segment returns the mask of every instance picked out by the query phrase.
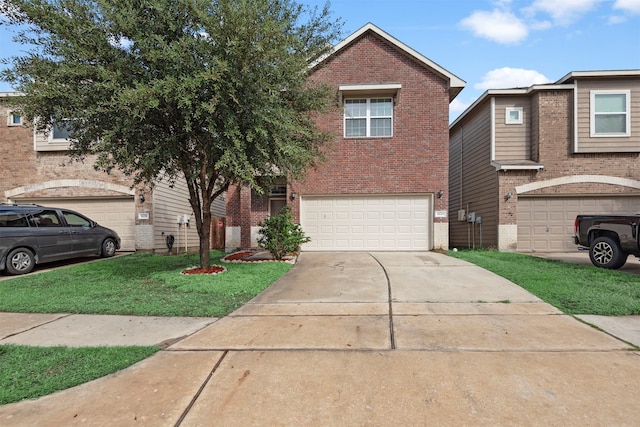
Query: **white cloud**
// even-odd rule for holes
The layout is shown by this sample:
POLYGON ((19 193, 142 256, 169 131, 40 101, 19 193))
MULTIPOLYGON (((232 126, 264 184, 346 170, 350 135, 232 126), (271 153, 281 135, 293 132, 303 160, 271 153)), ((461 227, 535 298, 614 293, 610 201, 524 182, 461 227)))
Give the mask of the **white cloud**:
POLYGON ((474 85, 474 88, 479 90, 524 87, 528 87, 537 84, 549 83, 550 81, 546 76, 534 70, 529 70, 518 68, 503 67, 496 69, 490 71, 484 75, 481 82, 474 85))
MULTIPOLYGON (((577 20, 582 15, 594 8, 605 0, 535 0, 531 6, 524 9, 525 13, 531 14, 532 16, 539 12, 550 15, 555 24, 562 25, 568 25, 577 20)), ((637 2, 637 0, 625 0, 628 1, 637 2)), ((620 1, 626 1, 624 0, 617 0, 620 1)))
POLYGON ((463 112, 469 107, 470 103, 466 103, 456 98, 450 104, 450 116, 455 117, 456 117, 463 112))
POLYGON ((640 14, 640 0, 616 0, 613 6, 614 9, 618 9, 635 14, 640 14))
POLYGON ((511 13, 506 11, 495 10, 491 12, 481 11, 474 11, 471 15, 460 22, 462 26, 469 29, 477 36, 485 38, 503 44, 515 44, 525 39, 528 35, 528 28, 521 20, 511 13))

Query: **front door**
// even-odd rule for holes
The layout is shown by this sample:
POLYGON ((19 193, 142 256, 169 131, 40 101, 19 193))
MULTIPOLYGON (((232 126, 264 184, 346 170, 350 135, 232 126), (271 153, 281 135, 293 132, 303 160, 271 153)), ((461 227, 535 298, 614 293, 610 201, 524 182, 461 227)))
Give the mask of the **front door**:
POLYGON ((278 215, 283 208, 287 205, 286 200, 286 199, 279 198, 275 199, 271 198, 269 202, 269 215, 272 216, 278 215))

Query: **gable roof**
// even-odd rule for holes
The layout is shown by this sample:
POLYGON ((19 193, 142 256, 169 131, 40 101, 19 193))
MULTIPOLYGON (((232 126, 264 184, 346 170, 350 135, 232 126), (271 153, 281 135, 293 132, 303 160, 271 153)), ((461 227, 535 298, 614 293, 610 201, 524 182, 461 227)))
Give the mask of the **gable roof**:
POLYGON ((336 45, 335 45, 330 53, 312 64, 312 69, 339 52, 352 43, 362 37, 368 32, 372 32, 406 54, 433 71, 444 79, 449 81, 449 98, 450 102, 460 93, 467 83, 455 75, 408 46, 371 23, 368 23, 336 45))

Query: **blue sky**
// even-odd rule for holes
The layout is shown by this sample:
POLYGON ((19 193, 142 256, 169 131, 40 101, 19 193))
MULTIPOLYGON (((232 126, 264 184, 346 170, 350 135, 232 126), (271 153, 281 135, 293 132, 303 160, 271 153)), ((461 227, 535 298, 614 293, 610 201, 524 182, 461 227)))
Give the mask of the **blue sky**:
MULTIPOLYGON (((467 86, 451 105, 451 117, 455 118, 487 89, 524 86, 555 81, 572 71, 640 69, 640 0, 331 0, 331 6, 334 16, 343 19, 345 38, 370 21, 375 25, 467 82, 467 86)), ((11 42, 11 34, 5 27, 0 26, 1 57, 19 54, 22 47, 11 42)), ((309 5, 324 5, 325 0, 298 0, 309 5)), ((0 92, 13 90, 5 83, 0 81, 0 92)))
MULTIPOLYGON (((509 88, 556 81, 572 71, 640 69, 640 0, 394 0, 331 0, 331 8, 335 16, 343 18, 345 37, 370 22, 467 82, 466 87, 451 104, 451 117, 455 118, 488 89, 509 88)), ((320 0, 307 2, 307 4, 325 4, 320 0)))

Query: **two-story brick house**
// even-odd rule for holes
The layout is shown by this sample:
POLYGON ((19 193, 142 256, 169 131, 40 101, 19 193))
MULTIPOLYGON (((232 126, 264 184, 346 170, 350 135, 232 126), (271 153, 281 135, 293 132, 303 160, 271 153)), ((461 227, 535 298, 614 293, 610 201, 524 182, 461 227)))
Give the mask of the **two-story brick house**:
MULTIPOLYGON (((192 210, 189 204, 186 183, 178 181, 172 188, 167 181, 158 181, 152 188, 143 186, 134 187, 133 179, 116 170, 109 174, 94 169, 92 157, 83 162, 72 161, 67 154, 70 146, 65 129, 53 129, 49 135, 37 133, 23 121, 22 117, 7 105, 7 98, 20 95, 16 93, 0 93, 0 117, 4 118, 0 125, 0 168, 2 175, 0 182, 0 203, 33 203, 48 206, 72 209, 88 216, 102 225, 114 229, 122 239, 122 250, 129 251, 135 250, 164 253, 168 251, 166 237, 170 235, 174 236, 173 251, 198 251, 199 243, 195 224, 185 226, 184 215, 192 215, 192 210)), ((220 199, 213 214, 224 216, 224 202, 220 199)))
POLYGON ((450 247, 492 247, 504 250, 531 252, 575 251, 576 247, 572 241, 574 221, 577 214, 640 212, 640 70, 571 72, 553 84, 536 85, 526 88, 488 90, 450 125, 450 247))
POLYGON ((321 128, 334 134, 335 138, 326 148, 327 161, 316 169, 310 170, 303 181, 283 182, 266 195, 259 196, 246 187, 231 187, 227 194, 227 248, 255 247, 259 222, 289 203, 305 232, 312 240, 302 248, 311 251, 336 250, 426 250, 448 247, 448 141, 449 104, 464 87, 465 82, 440 66, 373 25, 367 24, 337 45, 330 54, 312 68, 309 79, 331 85, 335 95, 335 108, 317 119, 321 128))

